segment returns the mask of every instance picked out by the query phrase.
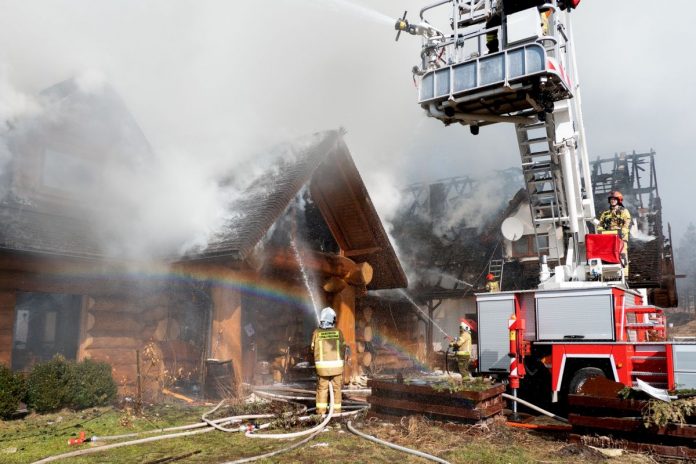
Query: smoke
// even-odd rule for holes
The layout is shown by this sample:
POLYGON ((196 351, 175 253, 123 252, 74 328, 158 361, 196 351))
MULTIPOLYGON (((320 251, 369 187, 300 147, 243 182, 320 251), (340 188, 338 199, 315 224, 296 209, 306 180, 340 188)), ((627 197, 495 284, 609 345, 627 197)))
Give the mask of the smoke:
MULTIPOLYGON (((0 40, 7 45, 0 53, 0 64, 13 71, 13 92, 2 91, 2 102, 12 98, 13 115, 31 116, 41 91, 73 77, 79 93, 95 98, 114 92, 134 119, 136 130, 121 134, 122 142, 111 154, 133 162, 103 166, 104 175, 90 187, 81 187, 85 197, 102 215, 95 216, 94 226, 110 254, 140 257, 200 248, 215 230, 224 227, 230 202, 268 163, 267 147, 319 130, 343 126, 349 129, 346 140, 382 219, 389 223, 398 203, 398 189, 409 182, 434 177, 445 167, 455 173, 468 173, 484 164, 463 158, 460 148, 465 141, 471 151, 483 144, 492 155, 508 151, 490 138, 473 138, 465 130, 445 128, 419 111, 409 68, 419 60, 420 40, 409 36, 395 43, 391 17, 401 16, 404 8, 415 11, 422 5, 415 0, 396 7, 390 2, 319 1, 252 3, 212 1, 203 2, 155 0, 145 3, 134 0, 94 2, 86 0, 58 0, 47 3, 19 2, 5 8, 0 18, 0 40), (426 157, 440 152, 445 160, 430 164, 426 157), (139 134, 150 148, 140 149, 139 134)), ((72 118, 68 105, 54 102, 49 114, 41 115, 43 125, 72 118)), ((114 134, 93 125, 84 126, 90 141, 112 140, 114 134)), ((7 105, 1 105, 3 127, 7 105)))
POLYGON ((489 176, 476 182, 476 187, 472 189, 469 195, 458 198, 443 218, 435 224, 436 233, 441 236, 445 236, 452 229, 463 225, 470 228, 480 229, 489 221, 497 215, 505 204, 510 200, 511 196, 506 196, 506 186, 501 185, 500 179, 495 176, 489 176))
POLYGON ((14 128, 20 118, 33 116, 41 113, 41 106, 35 99, 17 90, 11 81, 8 66, 0 61, 0 202, 4 199, 8 192, 8 185, 6 172, 12 157, 6 137, 7 133, 14 128))

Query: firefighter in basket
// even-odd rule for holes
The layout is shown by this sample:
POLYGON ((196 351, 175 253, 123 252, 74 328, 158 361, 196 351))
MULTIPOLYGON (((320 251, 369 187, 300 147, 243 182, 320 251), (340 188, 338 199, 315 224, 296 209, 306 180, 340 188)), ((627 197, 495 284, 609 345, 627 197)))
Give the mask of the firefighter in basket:
POLYGON ((629 210, 623 206, 623 195, 618 191, 613 191, 608 195, 609 208, 601 213, 597 227, 597 232, 603 234, 617 234, 622 242, 621 253, 621 261, 624 268, 624 274, 628 276, 628 248, 629 232, 631 224, 631 216, 629 210))

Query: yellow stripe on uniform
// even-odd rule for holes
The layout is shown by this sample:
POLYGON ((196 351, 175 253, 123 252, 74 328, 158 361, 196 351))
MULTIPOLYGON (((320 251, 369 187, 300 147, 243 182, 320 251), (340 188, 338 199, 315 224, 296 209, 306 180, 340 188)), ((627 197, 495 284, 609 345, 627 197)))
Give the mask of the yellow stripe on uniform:
POLYGON ((337 367, 341 367, 345 366, 343 360, 331 360, 327 361, 315 361, 315 364, 316 368, 325 368, 337 367))

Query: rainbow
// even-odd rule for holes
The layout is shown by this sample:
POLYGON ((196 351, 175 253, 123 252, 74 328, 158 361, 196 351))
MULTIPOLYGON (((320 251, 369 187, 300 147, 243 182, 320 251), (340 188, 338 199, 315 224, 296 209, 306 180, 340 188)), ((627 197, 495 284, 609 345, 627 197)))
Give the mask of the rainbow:
POLYGON ((149 264, 134 266, 130 268, 102 267, 85 270, 84 266, 63 266, 59 269, 52 269, 51 274, 43 274, 46 278, 62 281, 76 279, 91 281, 96 284, 102 282, 106 285, 118 282, 128 285, 135 285, 202 282, 208 282, 215 286, 238 291, 247 295, 251 295, 295 306, 313 312, 318 310, 313 307, 310 296, 306 288, 293 287, 283 282, 267 279, 261 279, 248 273, 238 272, 219 266, 188 266, 176 264, 171 266, 149 264))

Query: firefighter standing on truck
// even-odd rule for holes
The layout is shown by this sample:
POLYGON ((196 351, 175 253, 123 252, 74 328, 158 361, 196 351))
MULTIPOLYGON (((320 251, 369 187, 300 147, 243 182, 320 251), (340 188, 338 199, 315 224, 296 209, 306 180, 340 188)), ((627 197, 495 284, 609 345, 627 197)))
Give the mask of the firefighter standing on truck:
POLYGON ((495 280, 495 276, 491 273, 489 273, 486 277, 487 282, 485 286, 486 291, 491 292, 500 292, 500 288, 499 283, 495 280))
POLYGON ((460 330, 459 337, 451 342, 450 345, 455 353, 459 371, 462 377, 462 381, 468 381, 473 379, 469 371, 469 367, 471 356, 471 349, 472 343, 471 332, 471 328, 467 322, 462 318, 460 321, 460 330))
POLYGON ((320 327, 315 330, 312 337, 311 348, 314 354, 315 366, 317 377, 316 400, 316 414, 325 414, 329 408, 329 384, 333 385, 334 395, 333 405, 335 414, 341 412, 341 391, 343 379, 345 342, 342 332, 336 328, 336 313, 332 308, 326 307, 320 313, 320 327))
POLYGON ((623 195, 618 191, 613 191, 608 195, 609 209, 602 212, 599 218, 599 223, 597 227, 598 232, 604 234, 617 234, 622 241, 621 255, 621 259, 626 275, 628 272, 628 246, 629 232, 631 224, 631 216, 629 210, 623 206, 623 195))

